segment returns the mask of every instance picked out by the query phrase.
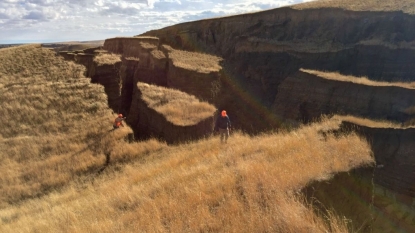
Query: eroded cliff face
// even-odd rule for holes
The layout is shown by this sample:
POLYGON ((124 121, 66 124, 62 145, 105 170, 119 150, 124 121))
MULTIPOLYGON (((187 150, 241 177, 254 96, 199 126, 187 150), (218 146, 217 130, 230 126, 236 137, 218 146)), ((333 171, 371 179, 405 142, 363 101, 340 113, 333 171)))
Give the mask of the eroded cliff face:
POLYGON ((415 145, 413 141, 415 134, 415 128, 391 127, 380 123, 369 126, 364 124, 344 120, 336 130, 330 132, 340 136, 353 132, 365 137, 371 146, 376 163, 374 166, 358 168, 346 173, 334 174, 330 181, 315 181, 303 190, 309 201, 324 212, 335 210, 336 214, 343 215, 352 221, 350 225, 355 231, 364 232, 415 232, 415 188, 414 184, 415 174, 415 145))
POLYGON ((153 48, 157 47, 159 44, 159 39, 155 37, 120 37, 116 38, 111 38, 105 40, 103 48, 108 51, 113 53, 120 54, 124 57, 137 57, 137 55, 144 57, 148 56, 148 54, 144 52, 148 51, 148 47, 153 48))
POLYGON ((121 113, 126 116, 128 116, 130 110, 132 99, 134 87, 135 83, 134 80, 135 73, 138 68, 139 64, 139 58, 130 57, 126 58, 124 57, 122 60, 122 64, 120 68, 120 78, 122 83, 121 92, 120 108, 119 113, 121 113))
POLYGON ((368 85, 344 81, 332 80, 315 75, 299 71, 286 78, 278 87, 278 91, 272 108, 274 113, 280 115, 284 118, 299 121, 308 122, 316 119, 325 114, 329 115, 334 114, 352 115, 374 119, 384 119, 401 122, 404 122, 415 117, 406 110, 415 106, 415 89, 396 86, 384 86, 368 85))
POLYGON ((413 206, 415 199, 402 194, 373 182, 372 177, 382 168, 362 168, 344 173, 337 174, 329 181, 314 182, 302 191, 308 196, 308 201, 318 207, 322 212, 327 214, 327 210, 332 211, 351 220, 349 227, 355 231, 364 233, 377 232, 404 232, 406 233, 415 232, 415 210, 413 206))
POLYGON ((196 96, 201 99, 207 100, 213 103, 215 100, 212 96, 211 88, 215 83, 220 82, 220 72, 222 68, 219 64, 220 59, 212 60, 213 56, 206 55, 181 51, 177 51, 169 47, 158 44, 159 40, 157 38, 139 37, 134 38, 114 38, 106 40, 103 47, 109 52, 122 55, 125 60, 133 57, 138 58, 139 62, 135 70, 133 79, 135 83, 141 82, 174 88, 196 96), (209 67, 216 67, 213 69, 206 69, 198 67, 201 63, 209 67))
POLYGON ((374 173, 374 182, 379 185, 402 195, 406 195, 410 197, 415 201, 415 188, 414 184, 415 176, 415 145, 414 141, 415 133, 415 128, 387 128, 371 127, 348 122, 343 122, 340 128, 340 132, 348 132, 353 131, 365 137, 371 145, 374 156, 377 164, 377 168, 374 173))
POLYGON ((357 12, 338 9, 319 9, 295 10, 287 7, 255 13, 184 23, 144 33, 143 35, 159 37, 162 44, 168 44, 175 48, 212 53, 224 58, 231 68, 227 70, 242 87, 252 95, 257 97, 263 105, 268 107, 272 105, 276 95, 278 86, 285 78, 303 68, 318 70, 338 71, 344 74, 358 76, 367 76, 372 79, 386 81, 396 81, 413 80, 415 53, 414 47, 415 33, 412 29, 415 25, 415 16, 399 12, 357 12))
POLYGON ((103 85, 107 94, 109 107, 115 111, 113 112, 119 112, 121 102, 120 101, 121 85, 122 85, 119 73, 121 66, 121 61, 114 64, 109 64, 101 65, 93 62, 87 71, 87 72, 91 78, 91 82, 98 83, 103 85))
POLYGON ((166 120, 166 117, 151 108, 141 99, 142 93, 136 85, 140 82, 162 86, 184 91, 188 94, 192 94, 200 99, 218 103, 221 99, 217 94, 221 91, 221 87, 219 58, 208 55, 176 51, 170 47, 159 45, 157 38, 115 38, 106 40, 103 49, 97 48, 86 51, 68 52, 58 53, 68 59, 87 66, 86 75, 91 78, 91 82, 103 84, 107 94, 109 107, 115 112, 127 116, 127 123, 134 129, 136 139, 146 139, 150 137, 156 137, 171 143, 180 142, 199 138, 211 134, 213 127, 213 116, 216 109, 205 119, 194 125, 177 125, 166 120), (121 55, 121 61, 111 62, 109 64, 97 62, 95 56, 102 54, 114 54, 121 55), (214 87, 214 92, 210 89, 214 87))

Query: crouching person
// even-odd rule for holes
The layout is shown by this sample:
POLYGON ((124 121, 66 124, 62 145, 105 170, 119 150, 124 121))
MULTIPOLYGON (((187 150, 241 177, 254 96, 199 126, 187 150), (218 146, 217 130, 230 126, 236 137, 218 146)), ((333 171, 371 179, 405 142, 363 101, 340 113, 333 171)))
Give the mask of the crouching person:
POLYGON ((124 127, 123 123, 122 123, 126 118, 122 116, 124 115, 120 114, 119 114, 117 118, 114 121, 113 128, 114 130, 119 128, 120 126, 124 127))

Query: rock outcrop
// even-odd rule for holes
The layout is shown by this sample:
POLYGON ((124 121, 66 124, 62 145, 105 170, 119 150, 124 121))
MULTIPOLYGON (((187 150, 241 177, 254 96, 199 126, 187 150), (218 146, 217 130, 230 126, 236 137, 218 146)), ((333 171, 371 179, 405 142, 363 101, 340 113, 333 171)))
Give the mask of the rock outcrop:
POLYGON ((338 215, 344 216, 351 221, 349 226, 356 231, 365 233, 376 232, 415 232, 415 210, 413 206, 415 198, 403 195, 393 190, 384 187, 373 182, 372 178, 374 173, 375 174, 383 168, 360 168, 349 172, 337 174, 328 181, 314 182, 302 191, 308 196, 308 201, 318 208, 324 213, 328 210, 333 211, 338 215))
POLYGON ((103 84, 107 93, 109 106, 116 112, 127 116, 127 123, 134 129, 136 139, 145 139, 151 137, 156 137, 171 143, 197 139, 209 135, 213 128, 213 118, 216 108, 209 104, 199 102, 196 97, 203 100, 208 100, 212 103, 222 98, 215 99, 221 88, 220 69, 220 58, 208 55, 175 50, 167 46, 159 46, 157 38, 114 38, 105 41, 104 50, 100 48, 74 52, 72 56, 68 56, 69 52, 60 52, 61 55, 87 67, 86 75, 91 78, 91 82, 103 84), (186 115, 181 117, 189 122, 181 123, 169 119, 169 115, 179 115, 180 110, 186 113, 186 115), (174 114, 159 112, 160 108, 171 108, 174 114), (147 98, 149 94, 156 90, 161 96, 151 96, 155 99, 147 98), (160 101, 152 105, 148 103, 162 97, 160 101), (162 88, 162 86, 171 87, 178 90, 162 88), (201 118, 194 121, 188 121, 194 117, 201 118), (210 88, 216 87, 214 93, 210 88), (180 92, 179 89, 188 93, 180 92), (143 83, 158 85, 148 85, 143 83))
POLYGON ((359 78, 339 76, 345 78, 342 80, 331 79, 321 76, 303 71, 299 71, 284 80, 278 87, 278 93, 272 108, 274 112, 286 119, 308 122, 319 117, 323 114, 346 114, 375 119, 386 119, 400 122, 404 122, 414 117, 408 110, 415 105, 415 90, 412 86, 396 83, 381 83, 377 82, 359 83, 359 78))
POLYGON ((93 61, 87 70, 87 74, 91 77, 91 82, 96 83, 102 84, 104 87, 108 97, 108 101, 109 107, 113 109, 115 112, 119 112, 120 104, 120 99, 121 85, 122 85, 119 73, 122 64, 120 59, 111 60, 107 62, 102 63, 97 60, 97 56, 95 56, 93 61))
POLYGON ((348 11, 341 9, 305 9, 299 10, 286 7, 249 14, 209 19, 179 24, 157 30, 146 32, 141 36, 154 36, 160 38, 161 44, 167 44, 176 49, 211 53, 223 58, 228 68, 223 71, 234 76, 234 82, 240 84, 246 93, 256 97, 262 105, 270 107, 275 99, 278 86, 284 79, 303 68, 316 70, 337 71, 343 74, 358 76, 366 76, 373 80, 390 81, 405 81, 414 80, 415 66, 411 65, 415 59, 414 43, 415 39, 415 33, 412 29, 415 25, 415 16, 399 12, 348 11))
POLYGON ((126 116, 128 116, 132 100, 134 86, 137 82, 134 77, 137 69, 138 69, 139 65, 139 58, 131 57, 125 58, 125 56, 122 60, 122 64, 120 68, 120 78, 122 83, 121 92, 121 97, 120 108, 119 112, 125 115, 126 116))
POLYGON ((371 145, 373 153, 375 157, 377 168, 373 174, 374 182, 379 185, 402 195, 409 196, 415 200, 415 188, 414 184, 415 176, 415 145, 414 141, 415 135, 415 128, 402 128, 380 127, 372 127, 351 122, 343 122, 340 128, 340 132, 348 132, 353 131, 365 137, 371 145))
POLYGON ((135 129, 135 138, 142 139, 153 137, 159 138, 169 143, 184 142, 205 137, 211 134, 214 124, 214 116, 216 108, 206 102, 201 102, 196 98, 181 91, 143 83, 138 83, 135 88, 129 115, 126 122, 135 129))
POLYGON ((342 121, 337 129, 329 131, 340 136, 353 132, 365 137, 371 146, 376 164, 370 167, 357 168, 346 173, 335 174, 329 181, 318 181, 311 184, 303 190, 310 202, 319 207, 323 212, 335 209, 336 213, 352 220, 352 227, 361 232, 415 232, 415 188, 414 184, 415 174, 415 145, 413 141, 415 134, 415 128, 404 128, 392 123, 376 121, 348 116, 334 116, 342 121))
POLYGON ((196 96, 201 99, 207 100, 214 103, 211 87, 220 81, 220 72, 222 69, 220 63, 222 59, 211 55, 175 50, 168 46, 159 44, 158 38, 148 37, 137 37, 133 38, 114 38, 106 40, 104 44, 104 49, 111 53, 119 54, 124 58, 134 57, 139 59, 138 66, 135 71, 134 76, 134 82, 141 82, 174 88, 196 96))
POLYGON ((138 55, 144 57, 149 56, 145 51, 151 50, 159 46, 159 39, 156 37, 117 37, 115 38, 110 38, 105 40, 103 48, 108 51, 112 53, 120 54, 124 57, 137 57, 138 55))

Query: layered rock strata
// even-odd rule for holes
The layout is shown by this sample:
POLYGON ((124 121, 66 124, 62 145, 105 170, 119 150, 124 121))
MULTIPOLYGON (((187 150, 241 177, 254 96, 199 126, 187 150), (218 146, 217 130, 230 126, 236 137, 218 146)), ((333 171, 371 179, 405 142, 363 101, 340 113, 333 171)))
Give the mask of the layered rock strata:
POLYGON ((139 65, 139 58, 131 57, 124 58, 122 60, 122 64, 120 68, 120 77, 122 84, 121 89, 121 93, 120 108, 119 113, 121 113, 126 116, 128 116, 131 104, 133 94, 134 86, 137 82, 134 82, 135 78, 134 79, 135 73, 139 65))
POLYGON ((415 177, 415 145, 414 141, 415 135, 415 128, 407 128, 373 127, 345 121, 341 125, 340 132, 348 132, 353 131, 365 137, 371 145, 373 153, 375 157, 377 168, 373 174, 374 182, 379 185, 402 195, 410 196, 415 202, 415 187, 414 183, 415 177))
POLYGON ((314 182, 303 190, 310 202, 312 202, 323 211, 335 209, 337 214, 343 215, 352 220, 352 228, 361 232, 415 232, 415 188, 414 184, 415 174, 415 145, 413 141, 415 134, 415 128, 404 128, 392 123, 348 116, 334 116, 342 121, 337 129, 329 129, 327 133, 333 133, 339 136, 353 132, 365 137, 371 146, 376 163, 374 166, 355 169, 346 173, 335 174, 329 181, 322 181, 314 182))
POLYGON ((212 96, 212 88, 216 83, 220 82, 221 70, 222 68, 220 64, 221 58, 205 54, 175 50, 168 46, 159 44, 158 38, 150 37, 136 37, 132 38, 114 38, 106 40, 104 44, 104 49, 111 53, 121 54, 124 58, 133 57, 137 57, 140 61, 134 75, 134 82, 142 82, 175 88, 196 96, 201 99, 207 100, 213 103, 215 102, 212 96))
POLYGON ((119 73, 122 64, 121 60, 117 60, 106 63, 101 63, 96 60, 97 57, 94 57, 94 59, 87 70, 87 72, 93 83, 98 83, 103 85, 108 98, 108 103, 110 108, 112 108, 115 112, 119 112, 120 108, 121 88, 122 85, 119 73))
POLYGON ((161 29, 147 32, 141 35, 159 37, 162 44, 167 44, 176 49, 211 53, 223 58, 231 69, 225 71, 232 74, 236 82, 240 84, 248 94, 257 97, 262 105, 271 106, 277 94, 278 85, 286 78, 302 68, 318 70, 337 71, 347 75, 366 76, 373 80, 390 81, 403 81, 414 80, 415 66, 412 65, 415 58, 415 34, 412 29, 415 25, 415 16, 399 12, 350 11, 336 8, 326 9, 305 9, 299 10, 286 7, 249 14, 202 20, 174 25, 161 29))
POLYGON ((110 38, 105 40, 103 48, 104 49, 112 53, 120 54, 124 57, 135 57, 139 54, 143 54, 143 56, 145 56, 142 52, 147 50, 146 48, 142 46, 142 43, 149 45, 154 48, 157 48, 159 45, 159 39, 155 37, 118 37, 114 38, 110 38))
POLYGON ((374 183, 372 177, 382 168, 360 168, 355 170, 344 173, 337 174, 328 181, 315 182, 311 184, 303 190, 307 197, 310 203, 319 208, 324 213, 329 214, 327 210, 331 211, 335 210, 336 214, 343 216, 350 220, 349 227, 353 229, 352 231, 358 231, 363 233, 380 232, 415 232, 415 210, 414 206, 415 198, 401 194, 393 190, 374 183))
POLYGON ((376 119, 386 119, 400 122, 404 122, 414 117, 412 113, 408 110, 415 106, 415 89, 409 85, 407 86, 391 83, 387 84, 374 82, 364 83, 359 83, 360 78, 347 77, 342 80, 331 79, 302 71, 296 73, 291 75, 280 84, 278 88, 278 93, 276 97, 272 108, 275 113, 287 119, 308 122, 319 117, 323 114, 347 114, 376 119))
MULTIPOLYGON (((167 46, 159 46, 157 38, 116 38, 107 40, 102 51, 99 47, 94 50, 88 50, 88 54, 79 51, 74 53, 73 60, 87 67, 87 76, 91 77, 91 82, 103 84, 108 97, 109 106, 116 112, 127 116, 132 127, 137 133, 135 138, 147 138, 150 134, 159 137, 169 142, 174 141, 170 133, 163 134, 160 128, 154 127, 145 128, 144 125, 151 124, 148 119, 152 119, 148 114, 144 115, 136 109, 137 104, 135 96, 141 95, 136 86, 138 82, 143 82, 156 85, 172 87, 193 94, 199 98, 213 102, 220 91, 220 58, 204 54, 200 54, 174 50, 167 46), (111 58, 114 54, 119 54, 120 60, 111 58), (214 92, 210 89, 215 86, 214 92)), ((175 130, 183 133, 176 137, 178 141, 190 139, 189 132, 193 132, 193 138, 198 138, 206 133, 205 125, 209 125, 207 132, 211 132, 213 125, 202 123, 195 126, 185 125, 183 130, 175 130)), ((170 126, 161 126, 168 131, 173 132, 170 126)), ((67 56, 68 52, 61 52, 61 56, 67 56)), ((152 109, 145 112, 155 113, 152 109)), ((156 122, 161 122, 160 117, 156 122)))

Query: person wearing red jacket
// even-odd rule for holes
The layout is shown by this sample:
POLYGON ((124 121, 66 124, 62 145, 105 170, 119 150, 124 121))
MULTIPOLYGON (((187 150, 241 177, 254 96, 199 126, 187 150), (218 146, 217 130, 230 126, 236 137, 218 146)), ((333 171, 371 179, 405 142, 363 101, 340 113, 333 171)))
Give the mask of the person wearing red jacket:
POLYGON ((217 118, 215 126, 215 131, 219 130, 220 138, 221 142, 227 142, 229 136, 229 132, 231 127, 231 123, 229 118, 225 110, 224 109, 221 113, 221 115, 217 118))
POLYGON ((120 126, 124 127, 123 123, 121 122, 126 119, 122 114, 119 114, 117 118, 114 121, 113 127, 114 129, 118 129, 120 126))

